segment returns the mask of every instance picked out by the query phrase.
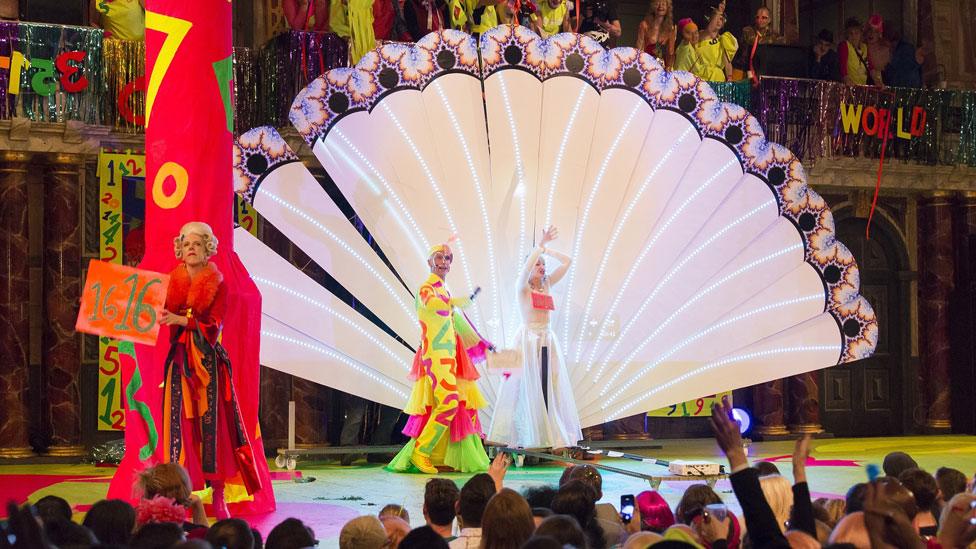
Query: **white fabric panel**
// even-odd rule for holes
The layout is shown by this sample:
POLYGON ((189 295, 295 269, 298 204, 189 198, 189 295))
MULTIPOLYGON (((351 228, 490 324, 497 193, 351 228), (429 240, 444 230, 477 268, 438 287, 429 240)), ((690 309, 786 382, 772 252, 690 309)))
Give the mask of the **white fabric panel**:
MULTIPOLYGON (((483 103, 480 99, 481 83, 476 78, 461 74, 449 74, 435 80, 422 93, 430 132, 429 137, 436 153, 432 160, 440 163, 445 179, 439 188, 453 214, 460 243, 465 246, 467 261, 472 274, 471 284, 483 289, 476 302, 475 309, 480 316, 479 329, 489 340, 499 340, 500 334, 502 297, 497 283, 504 274, 499 272, 497 238, 490 225, 487 195, 491 183, 487 136, 483 103)), ((452 273, 452 282, 458 285, 460 270, 452 273)))
POLYGON ((363 221, 413 294, 428 270, 426 262, 429 243, 410 205, 419 197, 406 194, 409 189, 402 186, 393 167, 393 158, 383 153, 382 146, 374 136, 373 121, 367 112, 357 112, 343 118, 330 130, 324 141, 316 141, 312 151, 329 173, 334 182, 363 221))
MULTIPOLYGON (((709 219, 742 177, 741 169, 728 149, 712 140, 704 140, 689 165, 679 185, 662 214, 648 241, 643 244, 641 254, 631 267, 635 275, 616 290, 624 297, 610 314, 617 314, 623 320, 614 342, 592 345, 586 356, 587 364, 597 356, 619 359, 621 349, 627 349, 632 330, 654 323, 652 315, 670 310, 664 300, 680 305, 682 300, 672 291, 653 291, 672 268, 690 241, 709 219), (698 167, 706 158, 723 169, 715 168, 709 176, 698 167)), ((682 295, 689 295, 697 287, 681 277, 681 290, 687 290, 682 295)), ((716 259, 710 254, 699 254, 695 261, 710 261, 716 259)), ((688 265, 684 270, 689 273, 703 270, 697 265, 688 265)))
POLYGON ((401 337, 408 341, 416 331, 412 296, 386 267, 361 235, 339 209, 317 181, 300 162, 280 165, 264 178, 254 198, 255 209, 315 261, 401 337))
POLYGON ((682 364, 682 375, 660 383, 643 383, 648 389, 635 398, 614 405, 604 404, 587 410, 582 422, 584 426, 591 425, 719 392, 757 384, 767 380, 790 376, 822 368, 827 364, 836 364, 842 347, 841 335, 834 319, 828 312, 770 337, 724 355, 718 359, 707 363, 689 361, 682 364))
POLYGON ((406 379, 391 379, 383 373, 365 364, 358 362, 331 346, 329 342, 318 341, 293 329, 263 313, 260 358, 261 364, 283 372, 396 408, 401 408, 405 405, 411 391, 406 379))
POLYGON ((622 370, 617 363, 611 364, 606 376, 598 380, 599 391, 592 390, 590 404, 614 403, 625 402, 656 382, 663 383, 683 374, 688 363, 704 363, 715 360, 732 349, 741 348, 789 328, 790 322, 799 323, 823 314, 826 299, 820 277, 810 265, 803 263, 786 275, 750 297, 736 293, 731 296, 744 301, 728 313, 716 316, 719 311, 694 308, 665 326, 649 346, 622 370), (644 381, 637 383, 630 381, 636 379, 644 381))
MULTIPOLYGON (((574 313, 581 318, 578 338, 587 354, 592 348, 607 344, 607 340, 598 336, 602 332, 610 332, 621 324, 619 315, 609 313, 618 307, 623 295, 619 290, 628 278, 633 278, 646 242, 649 238, 661 214, 675 190, 686 165, 694 155, 701 142, 697 132, 683 117, 670 111, 661 110, 654 115, 625 195, 621 198, 621 209, 613 222, 614 229, 620 231, 600 248, 585 250, 577 262, 590 261, 606 265, 593 282, 583 302, 583 309, 574 313)), ((586 361, 573 369, 574 382, 579 386, 588 374, 586 361)), ((572 357, 567 357, 568 362, 573 363, 572 357)))
MULTIPOLYGON (((342 353, 359 362, 370 366, 394 380, 405 380, 412 364, 413 354, 410 350, 295 267, 244 229, 235 230, 235 250, 243 261, 262 295, 262 313, 315 340, 328 342, 342 353)), ((404 339, 412 344, 417 338, 415 333, 404 339)))
POLYGON ((579 206, 573 223, 572 240, 552 244, 577 259, 561 284, 562 288, 564 309, 570 313, 561 318, 570 320, 569 327, 560 322, 558 336, 563 342, 576 335, 574 344, 565 348, 569 356, 576 356, 581 342, 578 335, 584 332, 581 325, 582 317, 578 312, 584 309, 601 262, 584 258, 600 258, 617 227, 608 221, 619 216, 624 205, 620 199, 628 194, 628 187, 654 113, 643 99, 629 92, 612 89, 601 94, 597 118, 598 123, 594 127, 584 183, 579 193, 559 194, 554 205, 557 212, 572 211, 570 205, 578 202, 579 206))

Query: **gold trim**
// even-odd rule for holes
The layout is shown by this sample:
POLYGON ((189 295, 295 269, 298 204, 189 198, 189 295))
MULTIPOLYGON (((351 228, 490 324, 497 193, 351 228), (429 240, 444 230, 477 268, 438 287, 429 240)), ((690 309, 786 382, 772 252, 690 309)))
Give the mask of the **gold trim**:
POLYGON ((926 423, 927 427, 935 429, 951 429, 951 421, 947 419, 929 419, 926 423))
POLYGON ((789 435, 790 433, 784 425, 774 425, 770 426, 762 426, 757 428, 756 431, 758 434, 766 436, 774 436, 789 435))
MULTIPOLYGON (((958 192, 957 197, 961 199, 976 200, 976 191, 972 190, 962 191, 958 192)), ((973 205, 971 204, 965 204, 968 205, 973 205)))
POLYGON ((49 447, 45 453, 45 455, 55 457, 78 457, 87 455, 88 451, 86 447, 81 445, 57 445, 49 447))
POLYGON ((814 423, 815 424, 807 424, 791 425, 789 430, 793 433, 798 434, 817 434, 825 432, 822 425, 814 423))
POLYGON ((36 456, 35 452, 29 447, 13 447, 9 448, 0 448, 0 458, 17 459, 28 458, 36 456))
POLYGON ((603 439, 606 440, 628 441, 631 440, 650 440, 651 438, 648 434, 644 433, 624 433, 622 434, 616 434, 612 435, 608 438, 603 439))
POLYGON ((28 152, 8 150, 4 151, 0 151, 0 162, 7 163, 27 163, 30 159, 32 155, 28 152))

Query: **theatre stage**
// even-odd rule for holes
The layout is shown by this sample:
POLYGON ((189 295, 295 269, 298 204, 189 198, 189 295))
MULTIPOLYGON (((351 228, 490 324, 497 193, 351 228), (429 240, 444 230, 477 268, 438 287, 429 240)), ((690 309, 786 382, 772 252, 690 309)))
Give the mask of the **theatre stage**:
MULTIPOLYGON (((336 547, 340 527, 348 520, 360 514, 375 514, 386 503, 404 504, 410 512, 412 526, 422 524, 423 487, 428 476, 393 474, 362 460, 346 468, 335 462, 300 462, 295 472, 275 468, 272 459, 273 481, 279 509, 271 515, 248 518, 265 535, 273 525, 290 516, 300 517, 314 529, 322 547, 336 547)), ((942 465, 956 468, 971 476, 976 468, 976 436, 917 436, 905 437, 815 440, 807 474, 813 496, 842 497, 848 487, 866 478, 865 466, 871 463, 880 464, 885 453, 897 450, 908 452, 930 473, 942 465)), ((21 502, 53 494, 66 498, 75 509, 78 522, 91 504, 105 496, 113 469, 85 464, 22 463, 4 459, 0 464, 0 498, 5 502, 11 498, 21 502)), ((655 441, 664 449, 631 452, 663 459, 707 460, 725 463, 714 441, 708 439, 655 441)), ((510 469, 505 485, 517 490, 540 484, 556 484, 563 468, 561 464, 545 463, 539 466, 510 469)), ((784 475, 791 476, 790 457, 793 445, 790 441, 752 443, 749 448, 750 459, 774 461, 784 475)), ((604 501, 618 502, 620 495, 648 490, 648 483, 616 473, 604 473, 604 501)), ((623 459, 600 458, 599 463, 648 474, 665 473, 664 467, 623 459)), ((661 486, 661 493, 674 506, 689 483, 665 481, 661 486)), ((716 488, 733 510, 737 510, 728 481, 719 481, 716 488)), ((471 475, 450 474, 445 476, 461 484, 471 475)))

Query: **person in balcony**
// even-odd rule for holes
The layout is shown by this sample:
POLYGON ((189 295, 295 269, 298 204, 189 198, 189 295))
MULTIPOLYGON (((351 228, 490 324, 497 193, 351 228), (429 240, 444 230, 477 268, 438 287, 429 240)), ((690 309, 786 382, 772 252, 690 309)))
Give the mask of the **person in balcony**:
POLYGON ((698 53, 696 48, 699 41, 699 31, 697 26, 691 18, 685 18, 678 21, 677 26, 681 41, 676 50, 674 68, 672 69, 690 72, 699 76, 704 73, 700 55, 698 53))
POLYGON ((815 38, 815 42, 811 49, 809 71, 808 73, 810 78, 820 80, 837 81, 840 79, 837 53, 833 49, 833 33, 826 29, 822 29, 815 38))
POLYGON ((104 29, 106 38, 135 41, 143 41, 145 37, 145 9, 143 0, 91 0, 90 7, 90 20, 92 25, 104 29))
POLYGON ((647 13, 638 26, 636 49, 643 51, 657 58, 668 69, 672 68, 674 61, 676 33, 673 17, 673 9, 671 0, 652 0, 647 13))
POLYGON ((882 75, 891 59, 892 51, 891 46, 884 36, 884 22, 882 17, 878 14, 874 14, 869 18, 865 33, 865 42, 867 46, 870 71, 869 74, 869 83, 878 86, 887 85, 882 75))
POLYGON ((850 85, 867 85, 870 68, 867 45, 862 40, 862 26, 859 20, 855 18, 849 18, 845 24, 846 40, 839 45, 838 50, 840 73, 843 83, 850 85))
POLYGON ((697 75, 704 80, 714 82, 725 82, 732 76, 731 60, 735 55, 738 49, 738 42, 730 32, 721 32, 726 20, 725 10, 726 2, 722 0, 717 7, 711 9, 706 29, 701 34, 697 49, 703 64, 702 74, 697 75))
POLYGON ((329 30, 329 15, 330 5, 328 0, 283 0, 282 7, 285 17, 291 30, 324 32, 329 30))

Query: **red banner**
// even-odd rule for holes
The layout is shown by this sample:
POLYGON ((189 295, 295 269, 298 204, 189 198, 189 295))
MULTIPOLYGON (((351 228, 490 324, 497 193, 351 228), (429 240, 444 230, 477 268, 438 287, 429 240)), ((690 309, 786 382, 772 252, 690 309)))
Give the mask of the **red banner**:
MULTIPOLYGON (((258 424, 259 385, 260 295, 233 249, 232 134, 232 3, 219 0, 146 0, 146 173, 146 255, 140 267, 167 273, 177 264, 172 243, 183 224, 194 220, 209 223, 219 241, 217 254, 211 259, 223 275, 228 292, 222 342, 230 358, 244 424, 256 458, 265 454, 258 424)), ((169 344, 169 331, 165 326, 155 347, 136 345, 140 389, 126 392, 126 448, 139 449, 149 443, 152 430, 135 410, 147 405, 158 433, 162 416, 162 375, 169 344)), ((235 502, 236 486, 228 482, 226 495, 232 515, 267 512, 274 509, 274 497, 265 459, 256 460, 264 488, 252 497, 235 502)), ((109 497, 130 498, 133 474, 150 463, 161 461, 160 446, 156 445, 150 458, 142 458, 134 451, 127 452, 110 488, 109 497)), ((130 387, 134 372, 123 369, 123 383, 130 387)))

